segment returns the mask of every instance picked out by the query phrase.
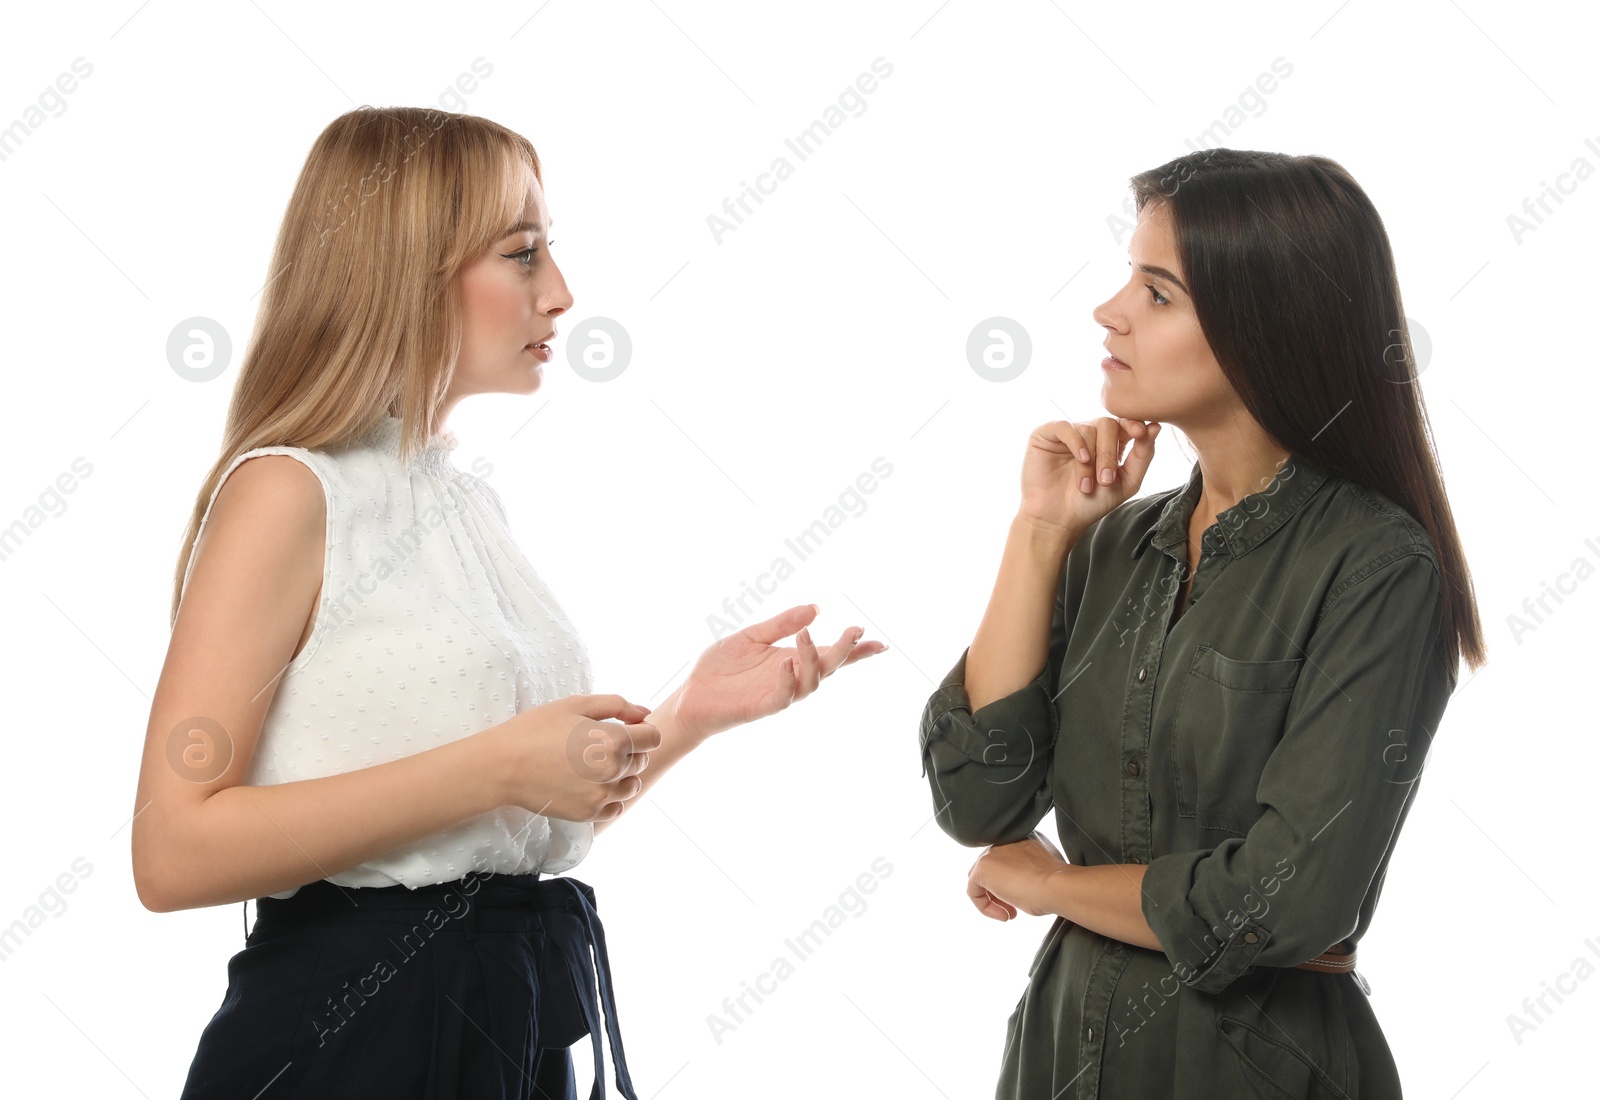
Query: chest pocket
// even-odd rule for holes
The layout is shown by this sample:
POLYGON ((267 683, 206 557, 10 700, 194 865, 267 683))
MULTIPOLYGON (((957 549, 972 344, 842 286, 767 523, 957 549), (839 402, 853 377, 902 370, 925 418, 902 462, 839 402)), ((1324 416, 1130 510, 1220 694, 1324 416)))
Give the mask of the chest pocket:
POLYGON ((1279 739, 1304 658, 1249 662, 1232 658, 1204 644, 1195 651, 1178 699, 1172 743, 1180 816, 1195 819, 1199 826, 1244 834, 1259 817, 1262 810, 1254 798, 1261 773, 1279 739))

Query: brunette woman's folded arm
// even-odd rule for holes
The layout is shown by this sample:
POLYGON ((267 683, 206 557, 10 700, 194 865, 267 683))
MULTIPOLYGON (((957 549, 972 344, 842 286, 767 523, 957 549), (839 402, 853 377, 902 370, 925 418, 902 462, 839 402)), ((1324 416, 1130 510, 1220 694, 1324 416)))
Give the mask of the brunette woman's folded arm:
POLYGON ((1051 806, 1047 780, 1057 722, 1054 704, 1056 672, 1064 656, 1068 631, 1062 601, 1062 571, 1079 533, 1039 524, 1021 513, 1012 522, 993 593, 974 640, 926 703, 919 728, 924 771, 930 782, 937 820, 948 835, 967 846, 1001 843, 1027 836, 1051 806))

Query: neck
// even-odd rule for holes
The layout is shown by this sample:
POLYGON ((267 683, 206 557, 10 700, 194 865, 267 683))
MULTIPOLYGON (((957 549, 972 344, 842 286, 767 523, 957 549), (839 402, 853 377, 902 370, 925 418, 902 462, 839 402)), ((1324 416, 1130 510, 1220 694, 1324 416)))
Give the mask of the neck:
POLYGON ((1234 425, 1227 425, 1222 431, 1186 433, 1196 447, 1203 485, 1195 516, 1206 527, 1218 514, 1239 503, 1245 496, 1265 490, 1290 454, 1258 429, 1253 432, 1242 432, 1234 425))

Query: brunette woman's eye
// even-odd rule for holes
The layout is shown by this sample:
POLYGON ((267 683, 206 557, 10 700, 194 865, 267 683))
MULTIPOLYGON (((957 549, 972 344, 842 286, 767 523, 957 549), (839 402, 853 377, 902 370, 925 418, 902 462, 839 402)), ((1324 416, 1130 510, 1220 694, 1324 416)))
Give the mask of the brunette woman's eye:
POLYGON ((1164 305, 1169 303, 1169 299, 1165 297, 1152 285, 1146 283, 1146 289, 1150 291, 1153 296, 1153 304, 1160 305, 1164 305))

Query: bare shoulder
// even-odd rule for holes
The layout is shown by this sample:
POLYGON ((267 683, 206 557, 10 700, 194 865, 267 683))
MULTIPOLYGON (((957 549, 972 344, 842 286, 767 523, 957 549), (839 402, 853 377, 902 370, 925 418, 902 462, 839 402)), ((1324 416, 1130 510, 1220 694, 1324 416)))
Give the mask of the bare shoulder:
POLYGON ((227 475, 216 495, 194 550, 192 562, 152 704, 140 774, 134 842, 135 879, 142 898, 161 897, 160 885, 151 885, 181 828, 174 823, 216 791, 239 784, 252 757, 269 705, 305 634, 322 584, 326 503, 321 478, 309 465, 290 455, 270 454, 246 458, 227 475))
POLYGON ((309 465, 290 455, 268 454, 247 458, 230 472, 218 491, 194 551, 194 563, 184 604, 198 585, 201 600, 217 595, 223 580, 228 588, 273 588, 289 594, 313 581, 311 593, 320 585, 327 504, 320 477, 309 465))

